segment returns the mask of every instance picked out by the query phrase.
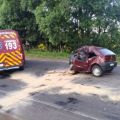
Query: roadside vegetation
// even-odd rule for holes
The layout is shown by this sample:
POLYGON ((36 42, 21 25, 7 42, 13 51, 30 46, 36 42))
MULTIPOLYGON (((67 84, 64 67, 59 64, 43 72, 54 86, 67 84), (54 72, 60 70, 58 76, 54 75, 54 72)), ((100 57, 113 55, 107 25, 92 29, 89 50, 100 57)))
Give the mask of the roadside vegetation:
POLYGON ((39 58, 43 59, 41 58, 52 59, 62 59, 67 60, 69 56, 69 53, 65 52, 53 52, 45 51, 41 51, 38 49, 30 49, 30 50, 25 52, 27 57, 34 58, 39 58))

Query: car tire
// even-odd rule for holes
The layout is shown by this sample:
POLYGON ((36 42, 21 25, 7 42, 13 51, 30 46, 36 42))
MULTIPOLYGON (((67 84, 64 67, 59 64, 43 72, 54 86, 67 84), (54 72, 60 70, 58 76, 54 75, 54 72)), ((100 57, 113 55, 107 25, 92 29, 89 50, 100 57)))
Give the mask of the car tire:
POLYGON ((77 72, 73 69, 73 65, 72 62, 69 66, 69 73, 71 74, 75 74, 77 72))
POLYGON ((99 77, 103 75, 103 71, 101 67, 98 65, 94 65, 92 68, 92 74, 97 77, 99 77))

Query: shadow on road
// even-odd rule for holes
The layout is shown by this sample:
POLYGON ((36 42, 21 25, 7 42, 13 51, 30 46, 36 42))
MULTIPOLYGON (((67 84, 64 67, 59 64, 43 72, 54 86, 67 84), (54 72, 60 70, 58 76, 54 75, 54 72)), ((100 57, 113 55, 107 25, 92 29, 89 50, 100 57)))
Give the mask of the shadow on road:
POLYGON ((20 72, 27 73, 28 73, 38 76, 42 75, 51 70, 62 69, 66 68, 67 67, 69 66, 64 62, 54 61, 44 60, 46 61, 42 60, 27 60, 25 65, 25 69, 22 71, 16 70, 12 70, 1 72, 0 73, 0 79, 4 79, 8 78, 8 80, 11 76, 13 74, 17 72, 18 74, 18 72, 22 73, 20 72))
POLYGON ((55 70, 68 68, 68 64, 66 62, 56 61, 44 60, 46 61, 42 60, 28 60, 27 59, 25 68, 24 72, 33 74, 37 76, 40 76, 48 72, 49 71, 55 70))

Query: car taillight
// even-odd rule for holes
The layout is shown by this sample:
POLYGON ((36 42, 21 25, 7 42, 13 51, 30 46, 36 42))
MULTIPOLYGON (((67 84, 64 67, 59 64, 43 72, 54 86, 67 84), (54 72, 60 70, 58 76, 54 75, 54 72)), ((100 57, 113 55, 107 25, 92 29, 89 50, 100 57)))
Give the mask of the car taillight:
POLYGON ((105 56, 105 61, 107 62, 112 61, 116 61, 116 56, 110 55, 112 56, 105 56))

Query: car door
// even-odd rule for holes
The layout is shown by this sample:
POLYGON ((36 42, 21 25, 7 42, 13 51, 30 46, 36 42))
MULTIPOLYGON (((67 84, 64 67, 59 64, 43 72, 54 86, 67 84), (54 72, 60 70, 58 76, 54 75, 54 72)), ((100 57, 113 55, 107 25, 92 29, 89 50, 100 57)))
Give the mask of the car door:
POLYGON ((80 57, 80 54, 78 54, 75 59, 74 64, 76 70, 79 71, 87 71, 89 66, 89 64, 88 59, 86 54, 85 58, 80 57))

